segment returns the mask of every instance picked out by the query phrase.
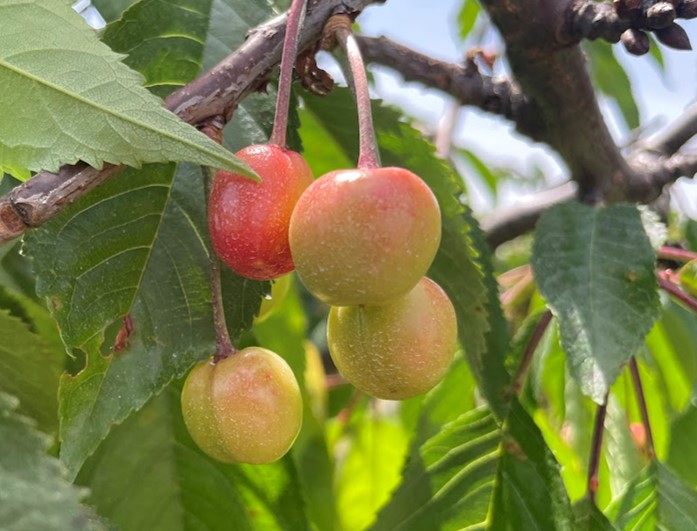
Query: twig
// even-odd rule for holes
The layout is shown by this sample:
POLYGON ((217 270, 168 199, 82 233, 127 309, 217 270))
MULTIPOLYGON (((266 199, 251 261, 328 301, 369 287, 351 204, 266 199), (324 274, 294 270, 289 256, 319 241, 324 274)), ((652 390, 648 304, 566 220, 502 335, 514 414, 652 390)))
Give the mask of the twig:
POLYGON ((347 76, 351 81, 357 107, 359 131, 359 155, 356 168, 363 169, 379 168, 380 164, 379 155, 373 122, 370 96, 367 75, 361 51, 351 28, 351 21, 349 17, 342 15, 337 15, 328 22, 329 31, 333 31, 339 44, 346 54, 348 61, 351 75, 347 76))
POLYGON ((541 317, 532 334, 526 346, 512 383, 512 389, 514 393, 518 394, 522 388, 523 382, 533 358, 533 356, 552 318, 552 312, 548 310, 541 317))
POLYGON ((595 418, 592 438, 587 480, 587 488, 590 501, 595 505, 597 491, 599 486, 598 474, 604 433, 604 425, 607 409, 608 394, 606 394, 602 405, 598 406, 595 418))
MULTIPOLYGON (((235 108, 244 97, 263 86, 272 70, 280 61, 286 16, 282 15, 253 29, 241 47, 212 69, 170 95, 165 102, 165 107, 174 112, 190 124, 199 125, 214 117, 221 115, 229 120, 235 108)), ((29 229, 41 225, 68 205, 123 169, 123 166, 106 166, 100 171, 82 164, 74 166, 63 166, 58 173, 41 172, 0 199, 0 244, 20 236, 29 229)), ((378 3, 385 0, 325 0, 311 3, 300 36, 299 48, 304 49, 315 44, 320 38, 326 21, 335 13, 348 13, 353 17, 369 4, 378 3)))
POLYGON ((678 151, 684 144, 697 134, 697 103, 693 103, 684 109, 680 116, 646 141, 643 147, 645 150, 654 151, 667 155, 671 155, 678 151))
POLYGON ((669 274, 664 271, 658 272, 657 280, 660 288, 676 298, 686 305, 691 310, 697 314, 697 300, 683 291, 677 286, 669 280, 669 274))
POLYGON ((482 228, 485 232, 487 241, 493 250, 503 243, 511 240, 533 229, 541 214, 554 205, 571 200, 576 196, 577 185, 573 182, 568 182, 558 186, 532 195, 524 200, 519 200, 514 206, 501 208, 488 215, 481 223, 482 228))
POLYGON ((648 52, 648 40, 644 32, 655 32, 657 38, 667 45, 677 49, 689 49, 689 40, 683 29, 673 21, 677 18, 693 18, 695 0, 684 0, 677 2, 662 0, 650 0, 636 1, 616 0, 612 3, 589 0, 575 0, 569 4, 566 15, 566 23, 563 28, 563 34, 559 37, 574 42, 584 39, 603 39, 614 44, 622 38, 622 42, 630 53, 641 55, 648 52), (643 35, 642 43, 637 48, 635 38, 643 35), (629 40, 625 40, 626 32, 633 36, 629 40))
POLYGON ((356 37, 364 57, 367 61, 379 64, 395 69, 408 81, 419 82, 431 87, 439 89, 457 99, 461 104, 474 106, 491 113, 498 114, 513 121, 521 132, 538 141, 542 138, 541 131, 542 125, 535 107, 522 92, 519 86, 508 78, 495 79, 482 74, 475 68, 465 68, 464 66, 435 59, 398 44, 387 38, 356 37))
POLYGON ((655 450, 654 441, 650 424, 647 404, 640 376, 637 360, 633 355, 629 362, 629 366, 635 390, 646 435, 647 450, 649 458, 653 459, 655 456, 655 450))
POLYGON ((688 262, 697 259, 697 253, 690 251, 673 247, 667 246, 663 246, 658 250, 657 255, 659 259, 675 261, 676 262, 688 262))
POLYGON ((286 137, 292 82, 293 70, 298 48, 297 43, 306 9, 306 0, 293 0, 288 13, 288 20, 285 33, 280 70, 277 99, 272 132, 270 138, 270 142, 282 148, 286 148, 286 137))

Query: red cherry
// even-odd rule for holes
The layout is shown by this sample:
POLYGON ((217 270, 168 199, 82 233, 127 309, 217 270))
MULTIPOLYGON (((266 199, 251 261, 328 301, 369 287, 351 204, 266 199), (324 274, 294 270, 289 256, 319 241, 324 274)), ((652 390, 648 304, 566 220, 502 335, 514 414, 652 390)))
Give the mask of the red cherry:
POLYGON ((261 177, 262 183, 253 181, 240 175, 220 170, 214 177, 208 208, 209 231, 216 252, 224 263, 239 275, 256 280, 270 280, 290 272, 294 269, 288 241, 288 228, 292 211, 301 194, 313 181, 312 172, 302 156, 293 151, 269 144, 247 146, 236 154, 239 159, 245 162, 261 177))

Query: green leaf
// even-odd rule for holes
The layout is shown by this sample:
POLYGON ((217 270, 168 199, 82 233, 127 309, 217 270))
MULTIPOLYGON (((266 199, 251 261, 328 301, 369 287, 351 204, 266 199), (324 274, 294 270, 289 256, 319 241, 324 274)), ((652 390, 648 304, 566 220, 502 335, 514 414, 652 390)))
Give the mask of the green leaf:
POLYGON ((91 0, 92 5, 97 8, 97 9, 106 22, 111 22, 121 17, 122 14, 127 8, 138 1, 136 0, 91 0))
MULTIPOLYGON (((171 380, 182 375, 195 362, 213 354, 215 347, 209 280, 209 247, 204 195, 200 171, 182 164, 176 172, 173 165, 147 166, 140 171, 127 170, 77 202, 27 238, 27 253, 32 257, 38 281, 37 292, 43 297, 60 325, 63 340, 69 347, 83 350, 87 355, 87 367, 74 377, 65 377, 61 386, 61 456, 74 474, 113 426, 141 407, 171 380), (113 350, 114 339, 126 315, 132 320, 133 332, 121 349, 113 350)), ((242 280, 225 269, 223 279, 228 327, 234 336, 249 325, 257 311, 268 284, 242 280)), ((227 4, 215 24, 233 21, 235 27, 240 27, 240 16, 269 9, 268 3, 237 0, 238 11, 227 4)), ((252 125, 239 127, 235 138, 258 134, 257 121, 247 118, 252 125)), ((246 29, 235 38, 243 40, 246 29)), ((255 108, 247 116, 255 116, 255 108)))
POLYGON ((559 531, 573 529, 573 512, 560 473, 560 467, 544 440, 539 430, 533 421, 517 400, 513 400, 505 427, 505 434, 502 444, 502 453, 497 476, 497 485, 491 512, 493 516, 492 529, 499 530, 538 529, 552 529, 559 531))
POLYGON ((586 497, 573 506, 576 517, 576 524, 574 529, 578 531, 617 531, 617 529, 599 509, 595 504, 586 497))
POLYGON ((180 405, 180 391, 177 385, 171 385, 136 414, 114 429, 95 454, 87 462, 77 479, 78 484, 89 486, 91 494, 88 500, 102 516, 108 517, 122 529, 132 531, 166 531, 190 529, 223 530, 233 529, 243 531, 254 529, 300 531, 309 529, 293 463, 289 456, 272 465, 227 465, 216 462, 201 452, 190 437, 183 422, 180 405))
POLYGON ((459 37, 464 40, 468 36, 475 24, 480 12, 479 2, 473 0, 464 0, 458 14, 459 37))
POLYGON ((379 513, 376 523, 370 529, 374 531, 393 531, 435 529, 457 529, 483 527, 488 518, 499 453, 500 433, 494 417, 484 407, 464 414, 445 426, 441 431, 423 444, 416 453, 411 454, 403 474, 404 478, 387 505, 379 513))
POLYGON ((694 443, 697 438, 697 407, 691 405, 688 409, 672 421, 671 428, 671 436, 667 461, 671 468, 676 471, 681 478, 692 486, 697 488, 697 454, 695 451, 694 443))
POLYGON ((636 129, 640 125, 639 111, 634 98, 630 81, 624 69, 617 60, 610 45, 601 41, 586 41, 583 46, 588 56, 592 79, 600 92, 615 101, 624 119, 626 126, 630 129, 636 129))
MULTIPOLYGON (((30 235, 26 244, 38 277, 37 292, 46 299, 60 325, 64 342, 71 347, 84 349, 88 356, 87 367, 75 377, 65 376, 61 385, 61 457, 74 473, 112 426, 143 405, 173 378, 181 376, 194 362, 212 354, 215 348, 210 289, 207 235, 201 174, 190 167, 182 167, 172 184, 172 166, 150 167, 149 173, 128 170, 117 179, 111 180, 30 235), (104 340, 110 326, 126 315, 132 319, 133 331, 124 350, 114 350, 104 340)), ((240 321, 228 323, 233 331, 239 331, 257 310, 261 298, 252 299, 240 291, 228 304, 237 308, 240 321)))
POLYGON ((47 433, 57 432, 58 420, 58 403, 57 398, 58 384, 65 352, 52 350, 47 342, 37 335, 31 332, 25 323, 9 314, 6 310, 0 309, 0 382, 0 391, 15 395, 20 401, 19 412, 37 420, 38 428, 47 433))
POLYGON ((224 168, 251 176, 250 170, 226 150, 163 108, 160 101, 143 89, 141 77, 121 63, 122 56, 114 53, 99 41, 81 17, 68 6, 57 0, 49 0, 39 3, 20 0, 10 0, 0 5, 0 82, 4 89, 0 94, 0 108, 7 110, 0 124, 0 169, 15 174, 22 169, 56 171, 61 164, 83 161, 99 169, 105 162, 139 167, 146 162, 184 161, 224 168))
POLYGON ((408 435, 400 424, 394 420, 384 417, 373 418, 367 417, 351 428, 340 444, 348 445, 348 452, 336 472, 338 515, 343 529, 364 529, 373 522, 376 512, 389 498, 391 492, 400 482, 400 473, 408 445, 408 435))
POLYGON ((597 210, 575 203, 569 203, 552 208, 538 222, 533 250, 532 263, 538 286, 558 320, 562 343, 567 354, 571 372, 584 393, 598 403, 602 403, 606 393, 619 374, 621 368, 643 343, 658 314, 659 302, 654 274, 655 254, 644 230, 638 210, 634 206, 620 205, 597 210))
POLYGON ((0 528, 10 531, 34 530, 39 531, 88 530, 103 529, 89 509, 81 505, 80 501, 86 494, 86 490, 75 488, 66 480, 66 471, 59 461, 45 454, 51 442, 50 438, 36 430, 31 421, 17 412, 18 399, 0 392, 0 499, 0 528))
POLYGON ((682 266, 678 272, 680 282, 681 286, 693 296, 697 296, 697 260, 691 260, 682 266))
POLYGON ((647 337, 647 342, 651 355, 664 382, 662 393, 666 400, 674 411, 682 411, 691 399, 693 383, 697 378, 697 323, 694 313, 669 299, 664 307, 660 319, 647 337))
POLYGON ((628 488, 624 494, 608 510, 608 514, 621 529, 654 529, 677 530, 697 529, 697 492, 686 485, 667 468, 656 461, 652 461, 628 488))
POLYGON ((173 0, 165 3, 160 0, 141 0, 128 8, 119 20, 108 25, 102 35, 102 39, 113 51, 127 54, 124 63, 142 74, 146 78, 145 86, 158 96, 164 97, 177 88, 187 83, 200 73, 209 20, 211 0, 173 0))
MULTIPOLYGON (((435 156, 433 146, 423 139, 423 135, 404 122, 397 112, 374 102, 373 117, 383 165, 404 167, 419 175, 432 190, 438 199, 442 215, 442 238, 440 248, 427 275, 444 288, 454 305, 457 312, 459 339, 469 359, 479 361, 487 347, 485 334, 489 329, 486 312, 487 296, 479 254, 472 241, 475 229, 468 209, 462 202, 463 190, 450 166, 435 156)), ((303 95, 307 111, 315 119, 311 122, 303 121, 301 136, 309 129, 321 126, 325 140, 320 145, 313 145, 306 141, 306 157, 312 166, 315 160, 323 158, 327 144, 334 143, 354 167, 358 153, 357 116, 353 100, 348 89, 335 89, 327 96, 321 98, 307 94, 303 95)), ((474 372, 480 374, 478 366, 474 372)))

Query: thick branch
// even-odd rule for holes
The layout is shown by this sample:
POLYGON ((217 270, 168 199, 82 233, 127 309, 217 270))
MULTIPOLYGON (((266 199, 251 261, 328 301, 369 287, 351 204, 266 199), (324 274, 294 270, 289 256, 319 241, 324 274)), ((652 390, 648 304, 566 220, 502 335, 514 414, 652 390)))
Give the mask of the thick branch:
MULTIPOLYGON (((229 119, 237 105, 247 95, 265 85, 271 72, 280 62, 285 29, 286 15, 281 15, 251 31, 244 44, 215 67, 190 83, 170 95, 164 105, 192 125, 200 125, 217 116, 223 116, 229 119)), ((0 243, 19 237, 28 229, 42 224, 68 205, 123 169, 123 166, 107 166, 100 171, 84 165, 63 166, 58 173, 41 172, 0 199, 0 243)), ((378 3, 385 0, 323 0, 310 3, 299 43, 300 49, 308 48, 320 39, 325 22, 332 14, 347 13, 354 16, 371 3, 378 3)))

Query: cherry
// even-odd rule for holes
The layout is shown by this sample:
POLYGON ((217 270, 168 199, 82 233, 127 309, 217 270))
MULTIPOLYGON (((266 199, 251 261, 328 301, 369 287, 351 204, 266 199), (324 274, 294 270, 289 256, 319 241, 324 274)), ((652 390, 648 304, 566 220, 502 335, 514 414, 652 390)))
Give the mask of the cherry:
POLYGON ((301 393, 293 372, 285 361, 274 352, 258 347, 249 347, 215 363, 211 361, 200 362, 192 369, 185 382, 181 399, 183 417, 188 430, 197 445, 209 456, 226 463, 244 463, 255 464, 268 463, 278 460, 290 449, 298 434, 302 423, 303 407, 301 393))
POLYGON ((209 200, 208 213, 209 229, 213 245, 221 260, 239 275, 256 280, 268 280, 276 278, 294 269, 288 241, 288 225, 294 207, 300 196, 313 180, 312 172, 302 156, 295 152, 272 144, 261 144, 246 147, 237 153, 237 157, 248 164, 262 179, 261 183, 227 171, 219 171, 215 175, 209 200))
POLYGON ((327 332, 330 355, 341 374, 357 388, 374 397, 385 399, 405 399, 427 392, 443 378, 453 358, 457 345, 457 324, 454 308, 445 292, 433 281, 425 277, 407 295, 383 306, 361 306, 333 307, 329 315, 327 332))
POLYGON ((291 250, 298 274, 309 291, 328 304, 339 306, 385 303, 408 292, 415 286, 430 266, 440 243, 441 231, 440 211, 436 198, 426 184, 416 175, 405 169, 393 167, 333 171, 319 178, 303 193, 292 215, 289 233, 291 250))

